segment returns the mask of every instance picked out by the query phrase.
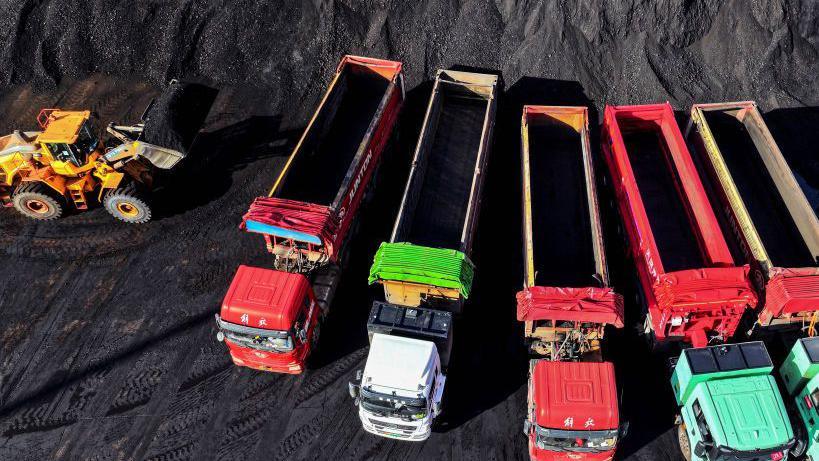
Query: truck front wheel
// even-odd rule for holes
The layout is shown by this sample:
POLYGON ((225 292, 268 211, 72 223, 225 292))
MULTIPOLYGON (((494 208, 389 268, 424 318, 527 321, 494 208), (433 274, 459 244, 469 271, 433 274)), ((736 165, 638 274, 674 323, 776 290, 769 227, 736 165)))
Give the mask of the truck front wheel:
POLYGON ((120 220, 129 223, 144 223, 150 221, 152 214, 151 209, 146 198, 131 184, 124 187, 107 191, 104 195, 103 202, 106 209, 111 215, 120 220))
POLYGON ((39 182, 25 182, 18 187, 13 196, 12 201, 15 209, 23 215, 33 219, 42 220, 51 220, 59 218, 64 213, 65 202, 64 198, 48 186, 39 182))
POLYGON ((677 426, 678 435, 678 439, 681 452, 686 461, 691 461, 691 450, 689 436, 688 438, 685 422, 677 426))

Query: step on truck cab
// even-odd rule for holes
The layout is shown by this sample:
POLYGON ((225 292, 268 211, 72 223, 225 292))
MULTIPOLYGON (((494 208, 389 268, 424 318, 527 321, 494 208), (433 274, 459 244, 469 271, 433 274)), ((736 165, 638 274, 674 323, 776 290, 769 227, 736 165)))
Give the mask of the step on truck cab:
POLYGON ((686 138, 697 148, 706 170, 713 179, 727 224, 739 243, 746 261, 753 266, 752 279, 762 297, 756 323, 763 327, 794 327, 809 330, 810 335, 817 334, 813 324, 819 309, 819 221, 777 145, 754 102, 731 102, 711 104, 695 104, 691 110, 691 120, 686 131, 686 138))
MULTIPOLYGON (((390 241, 379 246, 370 271, 369 282, 383 284, 386 301, 398 309, 407 309, 407 317, 426 309, 435 317, 450 313, 459 313, 472 288, 474 266, 470 259, 487 160, 492 139, 498 82, 498 76, 439 69, 433 88, 402 201, 390 241)), ((402 389, 419 390, 425 385, 415 378, 428 375, 429 363, 441 363, 435 387, 443 395, 449 353, 440 349, 441 337, 436 344, 430 339, 394 339, 397 333, 374 335, 365 368, 349 386, 365 430, 380 436, 417 441, 426 439, 430 435, 433 418, 440 414, 441 404, 425 418, 414 420, 401 414, 376 414, 365 403, 367 383, 391 383, 379 389, 382 394, 402 394, 402 389), (392 371, 380 366, 371 366, 369 361, 386 356, 404 368, 398 379, 388 376, 392 371), (418 356, 428 353, 435 357, 426 362, 418 356)))
POLYGON ((404 95, 400 62, 345 55, 319 106, 268 195, 254 200, 241 225, 246 231, 262 235, 273 258, 273 269, 239 266, 217 317, 218 339, 224 340, 236 365, 272 372, 299 373, 304 370, 306 358, 317 343, 321 324, 334 295, 344 263, 344 250, 357 225, 356 218, 396 122, 404 95))
POLYGON ((797 443, 775 379, 771 374, 773 364, 762 341, 685 349, 675 365, 671 381, 676 401, 680 408, 678 431, 680 446, 686 459, 693 461, 778 461, 788 459, 789 450, 797 443))
POLYGON ((623 327, 623 299, 609 285, 588 128, 588 108, 582 107, 524 106, 521 127, 522 171, 523 175, 524 289, 517 294, 517 319, 524 323, 525 338, 534 359, 530 361, 527 418, 524 424, 524 431, 529 440, 530 458, 535 460, 581 459, 594 460, 611 460, 621 433, 616 385, 613 365, 602 358, 601 344, 607 324, 617 328, 623 327))
POLYGON ((757 299, 749 278, 750 266, 735 264, 669 103, 637 106, 606 106, 602 137, 602 148, 613 183, 617 202, 631 254, 637 268, 641 298, 639 302, 646 307, 645 330, 658 346, 674 340, 700 347, 714 341, 723 341, 733 336, 747 308, 756 306, 757 299))
POLYGON ((794 345, 779 370, 783 385, 790 398, 789 407, 798 441, 791 453, 794 456, 806 455, 806 461, 819 461, 819 337, 800 338, 794 345))

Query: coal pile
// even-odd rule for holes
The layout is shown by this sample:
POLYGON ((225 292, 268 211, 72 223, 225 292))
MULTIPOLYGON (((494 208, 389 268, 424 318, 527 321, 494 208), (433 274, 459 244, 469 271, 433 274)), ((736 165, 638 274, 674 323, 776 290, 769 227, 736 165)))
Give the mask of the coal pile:
POLYGON ((199 84, 176 81, 172 81, 163 91, 147 108, 143 118, 145 124, 141 139, 148 143, 187 153, 203 125, 214 102, 217 93, 215 89, 199 84))
MULTIPOLYGON (((99 208, 49 223, 26 221, 11 210, 0 210, 0 436, 0 459, 200 460, 231 459, 529 459, 523 434, 527 362, 520 324, 515 320, 514 295, 522 283, 520 220, 520 113, 523 104, 590 105, 593 121, 605 105, 670 101, 681 112, 693 103, 756 99, 775 137, 816 208, 819 204, 816 146, 819 141, 819 4, 812 0, 591 0, 584 2, 541 0, 418 0, 212 1, 10 0, 0 12, 0 129, 34 129, 34 117, 43 106, 95 110, 103 121, 136 121, 150 100, 158 98, 147 119, 145 140, 170 147, 191 147, 191 157, 210 159, 200 172, 175 180, 173 193, 157 205, 157 219, 143 227, 119 224, 99 208), (365 286, 369 265, 379 243, 389 237, 436 69, 453 67, 497 73, 504 79, 474 253, 477 268, 474 293, 456 330, 445 423, 424 443, 406 444, 365 434, 347 394, 347 380, 363 365, 367 350, 366 315, 379 290, 365 286), (322 348, 311 369, 299 377, 258 373, 232 366, 223 344, 216 342, 213 319, 238 264, 271 265, 259 238, 236 229, 251 200, 268 192, 345 52, 403 61, 407 96, 396 138, 372 204, 365 207, 360 234, 352 241, 350 262, 322 335, 322 348), (194 84, 163 94, 168 81, 175 78, 194 84), (201 107, 178 111, 189 98, 201 107), (204 133, 190 146, 201 119, 204 133), (198 85, 220 91, 208 97, 198 85)), ((612 225, 617 215, 602 206, 613 284, 627 298, 626 328, 610 335, 625 419, 631 420, 631 434, 622 442, 618 460, 680 460, 673 421, 674 407, 664 363, 654 359, 639 334, 632 271, 612 225)))

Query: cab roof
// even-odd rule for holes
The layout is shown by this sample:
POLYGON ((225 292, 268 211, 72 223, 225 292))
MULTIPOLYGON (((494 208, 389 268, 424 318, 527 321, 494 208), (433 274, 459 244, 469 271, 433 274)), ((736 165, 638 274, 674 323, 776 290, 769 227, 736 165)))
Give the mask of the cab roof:
POLYGON ((373 386, 372 390, 378 392, 390 392, 394 390, 405 390, 405 397, 411 396, 416 397, 420 389, 426 385, 435 363, 436 347, 432 342, 415 339, 376 333, 373 336, 363 376, 362 386, 373 386))
POLYGON ((740 451, 752 451, 757 449, 772 448, 786 444, 794 436, 782 399, 777 389, 775 379, 770 375, 756 375, 716 380, 705 383, 709 398, 698 399, 716 444, 740 451))
POLYGON ((64 143, 71 144, 75 142, 84 123, 90 116, 90 111, 74 111, 54 110, 49 114, 47 124, 42 133, 38 136, 38 141, 44 143, 64 143))
POLYGON ((543 360, 537 360, 532 371, 531 383, 536 414, 536 424, 544 428, 567 430, 609 430, 619 427, 619 415, 616 385, 613 364, 606 362, 558 362, 543 360))
POLYGON ((274 330, 288 330, 293 326, 296 316, 303 304, 308 298, 309 283, 305 275, 240 265, 224 298, 220 315, 223 320, 236 324, 274 330))

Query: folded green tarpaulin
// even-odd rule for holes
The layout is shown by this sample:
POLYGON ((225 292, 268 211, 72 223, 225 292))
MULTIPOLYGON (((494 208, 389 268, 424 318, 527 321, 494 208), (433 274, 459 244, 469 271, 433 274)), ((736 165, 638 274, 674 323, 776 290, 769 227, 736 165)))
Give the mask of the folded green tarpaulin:
POLYGON ((370 270, 369 280, 370 284, 380 280, 412 282, 446 288, 457 289, 464 298, 468 298, 471 289, 474 272, 474 267, 472 263, 464 253, 454 250, 433 248, 415 245, 408 243, 390 243, 384 242, 380 246, 374 258, 374 262, 370 270))

